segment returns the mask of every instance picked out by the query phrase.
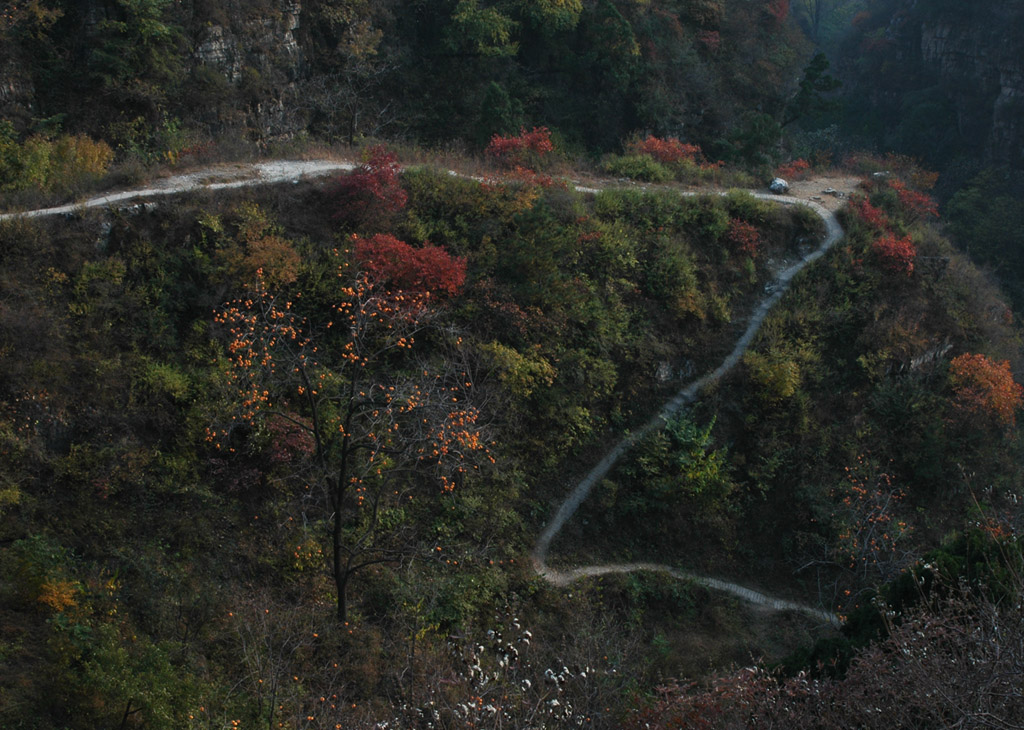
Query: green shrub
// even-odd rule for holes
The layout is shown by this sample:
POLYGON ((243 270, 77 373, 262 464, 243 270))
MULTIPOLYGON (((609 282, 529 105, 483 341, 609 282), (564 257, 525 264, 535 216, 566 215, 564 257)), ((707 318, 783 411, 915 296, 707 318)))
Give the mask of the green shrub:
POLYGON ((603 191, 594 197, 594 213, 603 220, 627 219, 635 229, 649 231, 661 229, 683 230, 689 228, 699 217, 698 205, 691 199, 682 197, 673 191, 646 192, 638 189, 612 189, 603 191))
POLYGON ((756 387, 758 396, 767 403, 777 403, 793 396, 800 386, 801 378, 799 363, 781 353, 773 352, 766 354, 749 350, 743 357, 743 361, 747 368, 750 380, 756 387))
POLYGON ((629 155, 625 156, 613 156, 606 160, 602 167, 603 171, 616 176, 649 182, 667 182, 673 180, 675 176, 669 168, 647 155, 629 155))
POLYGON ((517 400, 526 400, 536 389, 550 387, 554 381, 556 370, 543 356, 525 356, 513 349, 495 341, 478 346, 479 352, 508 393, 517 400))
POLYGON ((170 641, 157 643, 135 633, 130 626, 111 623, 79 623, 61 617, 53 622, 54 634, 52 645, 63 666, 61 680, 65 687, 68 709, 73 709, 77 721, 72 727, 126 727, 126 719, 134 720, 133 726, 170 729, 185 726, 189 712, 198 702, 197 689, 193 679, 171 660, 176 648, 170 641))
POLYGON ((191 386, 188 375, 172 364, 153 361, 147 359, 143 361, 141 371, 137 377, 136 381, 146 397, 154 399, 165 398, 175 402, 186 402, 191 386))
POLYGON ((695 222, 702 237, 715 244, 722 239, 730 229, 731 220, 729 215, 717 199, 705 199, 698 210, 695 222))
POLYGON ((647 292, 661 300, 670 300, 684 297, 690 293, 696 293, 698 287, 697 268, 689 247, 681 242, 667 237, 660 238, 656 243, 652 255, 648 257, 647 262, 645 283, 647 292))
POLYGON ((14 542, 0 564, 9 578, 16 599, 25 606, 31 606, 42 611, 60 612, 73 607, 77 604, 81 586, 72 576, 70 568, 72 557, 69 551, 50 537, 37 534, 14 542))
POLYGON ((40 191, 65 193, 99 178, 105 174, 113 157, 113 151, 104 141, 96 141, 84 135, 62 135, 54 140, 38 134, 19 144, 10 122, 0 122, 0 191, 9 191, 35 189, 40 191))
POLYGON ((121 120, 110 125, 108 132, 118 149, 130 158, 137 160, 146 165, 161 163, 177 164, 183 150, 189 145, 189 138, 180 119, 164 114, 160 122, 155 125, 142 116, 121 120))
POLYGON ((777 222, 781 207, 755 197, 748 192, 739 190, 730 190, 725 197, 725 205, 730 216, 762 226, 777 222))
POLYGON ((698 424, 690 414, 682 413, 666 423, 665 428, 643 438, 613 475, 619 482, 623 497, 618 509, 626 519, 647 521, 649 528, 668 534, 684 515, 706 520, 719 518, 728 497, 736 487, 731 475, 726 447, 715 449, 712 433, 716 420, 713 416, 706 424, 698 424))

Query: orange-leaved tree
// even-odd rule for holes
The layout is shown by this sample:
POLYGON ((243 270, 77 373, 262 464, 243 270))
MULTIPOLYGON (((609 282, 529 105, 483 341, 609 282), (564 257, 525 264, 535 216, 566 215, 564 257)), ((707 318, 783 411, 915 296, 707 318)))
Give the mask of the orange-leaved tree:
POLYGON ((1020 407, 1024 398, 1024 388, 1015 381, 1008 361, 996 362, 981 354, 964 353, 950 361, 950 380, 955 393, 955 404, 966 413, 986 415, 995 419, 1001 426, 1008 427, 1014 425, 1016 412, 1020 407))
MULTIPOLYGON (((259 276, 247 295, 220 308, 215 318, 228 337, 229 375, 239 407, 232 421, 253 428, 266 427, 272 420, 283 420, 307 433, 313 445, 300 473, 310 486, 324 495, 323 505, 330 529, 331 574, 336 587, 338 620, 347 620, 347 591, 353 575, 369 565, 400 561, 418 553, 410 511, 415 495, 455 489, 465 472, 487 455, 477 410, 470 401, 471 382, 461 361, 461 337, 434 324, 434 316, 445 298, 457 294, 465 276, 465 261, 434 247, 416 249, 389 236, 353 240, 358 273, 352 275, 344 252, 334 251, 339 260, 333 303, 318 323, 299 313, 297 304, 269 291, 259 276), (417 338, 429 330, 432 351, 422 353, 417 338)), ((208 437, 216 448, 230 449, 230 426, 210 429, 208 437)))

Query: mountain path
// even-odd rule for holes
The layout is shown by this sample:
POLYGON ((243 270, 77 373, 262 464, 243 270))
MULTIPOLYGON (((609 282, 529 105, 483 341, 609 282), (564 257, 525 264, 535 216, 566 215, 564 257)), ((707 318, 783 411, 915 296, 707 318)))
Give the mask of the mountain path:
POLYGON ((143 188, 107 193, 69 204, 27 211, 18 211, 0 214, 0 221, 18 218, 32 218, 71 214, 84 209, 109 207, 133 201, 180 194, 200 190, 212 191, 289 182, 297 183, 304 179, 312 179, 354 169, 356 164, 344 161, 322 160, 280 160, 255 163, 236 163, 217 165, 182 174, 155 180, 143 188))
MULTIPOLYGON (((667 565, 648 563, 633 563, 584 566, 560 571, 547 565, 546 559, 552 541, 589 495, 593 488, 635 444, 651 431, 659 429, 680 410, 695 401, 700 391, 707 385, 718 380, 733 368, 749 348, 769 312, 786 292, 795 276, 808 265, 820 259, 845 234, 835 214, 816 201, 752 191, 754 197, 787 205, 805 205, 821 217, 826 227, 825 236, 819 247, 780 272, 769 286, 771 292, 753 312, 746 328, 729 354, 716 368, 686 385, 640 428, 621 439, 576 485, 559 506, 554 515, 539 535, 532 556, 535 571, 542 577, 555 585, 566 586, 583 577, 642 571, 664 572, 678 579, 692 582, 733 595, 754 605, 771 610, 800 612, 836 626, 840 626, 840 619, 833 613, 823 609, 770 596, 735 583, 686 571, 667 565)), ((703 193, 683 192, 683 196, 695 196, 703 193)))
MULTIPOLYGON (((682 570, 673 566, 642 562, 583 566, 560 571, 547 565, 546 559, 552 541, 589 495, 593 488, 631 447, 651 431, 661 428, 666 421, 695 400, 703 387, 719 379, 735 366, 749 348, 768 313, 783 296, 796 274, 823 256, 844 234, 831 208, 839 207, 848 190, 830 200, 813 193, 824 185, 828 188, 853 188, 858 181, 853 178, 822 178, 804 181, 786 196, 751 191, 754 197, 786 205, 804 205, 821 217, 826 227, 826 234, 818 248, 781 271, 768 289, 770 293, 753 312, 745 330, 730 353, 714 370, 687 384, 645 424, 622 439, 580 480, 559 506, 554 516, 539 535, 531 557, 537 574, 554 585, 565 586, 585 577, 642 571, 663 572, 679 580, 690 581, 737 597, 756 606, 771 610, 800 612, 836 626, 840 623, 837 615, 822 609, 774 597, 731 582, 682 570)), ((295 183, 354 169, 352 161, 321 160, 284 160, 216 165, 154 181, 142 188, 108 193, 66 205, 0 214, 0 222, 20 218, 34 218, 72 214, 86 209, 112 207, 122 203, 175 195, 199 190, 212 191, 291 182, 295 183)), ((578 193, 596 193, 609 182, 573 184, 578 193)), ((686 191, 679 194, 686 196, 727 193, 716 191, 686 191)), ((455 177, 461 173, 447 171, 455 177)), ((465 175, 479 181, 483 178, 465 175)))

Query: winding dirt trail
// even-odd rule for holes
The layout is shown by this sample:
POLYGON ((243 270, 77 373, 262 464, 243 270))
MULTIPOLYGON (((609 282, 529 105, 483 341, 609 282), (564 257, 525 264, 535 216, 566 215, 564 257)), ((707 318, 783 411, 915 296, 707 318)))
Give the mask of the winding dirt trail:
POLYGON ((552 584, 563 587, 567 586, 581 578, 643 571, 662 572, 682 581, 692 582, 714 590, 732 595, 755 606, 774 611, 792 611, 806 614, 825 623, 838 627, 840 623, 838 618, 833 613, 802 604, 770 596, 734 583, 659 564, 643 562, 634 562, 586 566, 565 571, 555 571, 545 566, 540 574, 552 584))
MULTIPOLYGON (((589 495, 592 489, 633 445, 651 431, 662 427, 666 421, 695 400, 703 387, 719 379, 735 366, 748 349, 768 313, 788 289, 793 278, 805 267, 822 257, 844 234, 833 212, 821 204, 827 202, 831 208, 838 208, 838 199, 825 201, 812 193, 823 186, 853 188, 857 181, 848 177, 809 180, 785 196, 753 192, 754 197, 787 205, 805 205, 821 217, 826 227, 826 235, 818 248, 779 273, 772 290, 752 314, 747 327, 728 356, 712 371, 686 385, 644 425, 618 442, 569 493, 538 537, 531 557, 538 576, 558 586, 566 586, 583 577, 642 571, 664 572, 680 580, 691 581, 770 610, 800 612, 837 626, 841 623, 836 615, 822 609, 773 597, 731 582, 682 570, 672 566, 643 562, 584 566, 566 570, 557 570, 545 564, 551 542, 589 495)), ((219 190, 291 182, 322 177, 356 168, 352 161, 318 160, 286 160, 218 165, 158 180, 142 188, 99 195, 76 203, 40 209, 0 214, 0 221, 71 214, 84 209, 108 207, 127 202, 180 194, 198 190, 219 190)), ((574 184, 579 193, 598 193, 600 189, 574 184)), ((708 193, 682 192, 683 196, 696 196, 708 193)))
POLYGON ((217 165, 191 172, 154 181, 146 187, 100 195, 75 203, 40 209, 0 214, 0 221, 18 218, 35 218, 74 213, 79 210, 112 206, 130 201, 175 195, 198 190, 214 191, 228 189, 289 182, 297 183, 301 180, 327 176, 339 172, 353 169, 357 166, 353 162, 326 160, 283 160, 255 163, 238 163, 217 165))
MULTIPOLYGON (((774 291, 766 297, 752 314, 747 327, 728 356, 712 371, 686 385, 653 417, 641 427, 620 440, 577 484, 559 506, 554 516, 539 535, 532 556, 535 570, 542 577, 556 585, 565 586, 582 577, 649 570, 667 573, 681 580, 692 581, 712 589, 728 593, 757 606, 772 610, 798 611, 837 626, 841 623, 836 615, 823 609, 775 598, 734 583, 677 569, 671 566, 649 563, 634 563, 585 566, 563 571, 552 568, 545 563, 552 541, 588 496, 593 488, 636 443, 651 431, 659 429, 673 416, 696 399, 699 392, 707 385, 718 380, 736 365, 750 346, 768 313, 787 291, 794 277, 805 267, 821 258, 842 236, 844 232, 834 214, 817 202, 755 192, 754 197, 787 205, 805 205, 821 217, 826 227, 825 237, 818 248, 781 272, 773 283, 774 291)), ((690 197, 699 193, 681 193, 690 197)))

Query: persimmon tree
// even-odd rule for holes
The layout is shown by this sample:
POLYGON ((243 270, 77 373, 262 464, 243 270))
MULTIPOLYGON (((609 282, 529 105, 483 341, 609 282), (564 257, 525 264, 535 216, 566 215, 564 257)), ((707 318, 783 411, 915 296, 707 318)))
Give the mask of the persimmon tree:
POLYGON ((904 496, 903 490, 895 485, 891 475, 874 467, 861 455, 853 468, 845 467, 845 486, 838 491, 839 505, 835 516, 839 523, 838 541, 835 550, 837 563, 860 583, 883 582, 892 580, 912 558, 900 544, 910 531, 907 523, 897 518, 897 509, 904 496))
POLYGON ((220 451, 235 448, 231 427, 265 428, 278 419, 307 434, 313 446, 298 473, 315 493, 322 494, 330 526, 331 574, 336 587, 338 620, 347 620, 347 591, 353 575, 369 565, 400 561, 416 553, 410 510, 416 495, 453 490, 486 453, 477 410, 469 400, 471 381, 460 363, 462 338, 434 324, 439 303, 458 292, 465 275, 465 262, 437 248, 415 249, 390 237, 378 236, 368 241, 355 239, 354 252, 360 271, 353 276, 340 251, 334 302, 319 323, 299 313, 296 303, 268 290, 260 275, 246 295, 222 307, 215 317, 227 336, 230 361, 227 376, 239 407, 228 425, 209 429, 208 438, 220 451), (429 330, 432 353, 420 352, 418 337, 429 330))
POLYGON ((908 546, 912 527, 902 517, 901 503, 906 494, 892 476, 863 455, 858 457, 853 465, 845 467, 845 479, 832 493, 836 503, 830 519, 836 532, 833 537, 808 546, 807 562, 797 569, 798 573, 810 569, 816 572, 821 600, 843 615, 860 607, 859 602, 876 587, 895 578, 916 558, 908 546))

